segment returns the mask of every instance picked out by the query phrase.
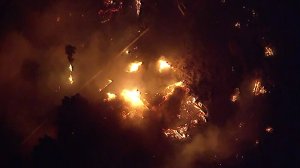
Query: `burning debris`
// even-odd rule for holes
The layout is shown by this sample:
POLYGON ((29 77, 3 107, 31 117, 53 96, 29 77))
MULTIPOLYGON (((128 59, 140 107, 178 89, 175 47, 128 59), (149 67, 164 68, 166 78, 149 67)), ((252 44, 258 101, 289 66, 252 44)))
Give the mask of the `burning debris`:
POLYGON ((175 128, 177 129, 169 129, 171 128, 163 130, 163 132, 166 137, 178 140, 183 140, 189 137, 188 130, 188 126, 186 125, 182 125, 184 126, 179 126, 175 128))
POLYGON ((264 53, 266 57, 269 57, 274 56, 274 51, 271 47, 267 46, 264 48, 264 53))
POLYGON ((263 87, 265 86, 262 86, 261 82, 257 80, 256 79, 252 92, 253 92, 255 96, 257 96, 261 94, 264 94, 268 91, 263 87))
POLYGON ((99 17, 100 15, 101 23, 105 23, 111 20, 111 19, 114 15, 116 13, 120 11, 123 7, 123 1, 119 0, 104 0, 103 4, 104 6, 104 8, 99 10, 98 13, 99 17))
POLYGON ((237 87, 234 91, 234 92, 231 98, 231 101, 234 102, 238 101, 240 93, 239 87, 238 89, 237 87))

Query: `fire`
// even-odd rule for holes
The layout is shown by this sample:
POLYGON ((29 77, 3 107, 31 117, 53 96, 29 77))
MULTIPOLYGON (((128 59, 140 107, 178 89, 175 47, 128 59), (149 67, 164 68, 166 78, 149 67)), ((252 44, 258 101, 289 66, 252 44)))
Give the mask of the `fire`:
POLYGON ((69 79, 68 77, 70 84, 73 84, 74 83, 73 78, 71 73, 69 77, 69 79))
POLYGON ((166 61, 162 59, 161 58, 158 62, 159 70, 159 72, 164 72, 162 71, 169 70, 171 67, 171 65, 166 61))
POLYGON ((264 50, 265 56, 267 57, 274 56, 274 50, 270 47, 266 46, 264 50))
POLYGON ((142 64, 142 62, 134 62, 130 64, 129 67, 128 72, 132 73, 133 72, 137 72, 142 64))
POLYGON ((268 133, 272 133, 273 132, 273 128, 272 127, 268 127, 264 130, 268 133))
POLYGON ((109 79, 107 84, 102 88, 99 89, 99 93, 100 92, 109 86, 113 81, 109 79))
POLYGON ((252 91, 253 92, 255 96, 262 94, 265 94, 267 92, 265 88, 263 87, 265 86, 262 86, 261 82, 257 80, 258 81, 255 81, 254 87, 252 91))
POLYGON ((239 88, 236 88, 233 95, 232 94, 231 100, 232 102, 236 102, 239 98, 240 93, 239 88))
POLYGON ((121 95, 125 101, 131 105, 132 107, 137 108, 144 107, 144 104, 142 100, 141 99, 141 92, 138 90, 137 89, 131 90, 124 89, 121 93, 121 95))
POLYGON ((69 71, 72 72, 73 71, 73 67, 70 63, 69 67, 69 71))
POLYGON ((175 129, 167 129, 163 130, 163 132, 165 135, 167 137, 179 140, 181 140, 185 139, 189 137, 189 134, 187 133, 188 129, 188 126, 186 125, 182 126, 179 126, 175 129))
POLYGON ((138 17, 140 14, 141 4, 141 0, 135 0, 136 4, 136 11, 138 17))
POLYGON ((116 94, 108 92, 107 94, 107 98, 104 100, 109 101, 116 99, 116 94))
POLYGON ((184 81, 180 81, 178 82, 177 82, 173 84, 167 86, 165 90, 166 95, 164 97, 166 98, 173 94, 174 90, 179 87, 183 87, 186 85, 182 82, 184 81))

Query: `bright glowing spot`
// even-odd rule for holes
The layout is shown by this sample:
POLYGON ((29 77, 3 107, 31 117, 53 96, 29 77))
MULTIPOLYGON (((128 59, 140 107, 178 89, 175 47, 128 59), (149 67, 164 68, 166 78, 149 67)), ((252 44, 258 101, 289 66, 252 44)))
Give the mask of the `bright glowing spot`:
POLYGON ((234 26, 239 29, 240 27, 241 29, 241 26, 240 22, 236 22, 234 26))
POLYGON ((171 95, 172 95, 176 88, 181 87, 185 87, 185 83, 184 85, 183 81, 178 81, 180 82, 177 82, 173 84, 167 86, 165 90, 166 95, 163 97, 167 98, 171 95))
POLYGON ((189 137, 189 135, 187 131, 188 131, 188 126, 186 125, 182 126, 179 126, 175 129, 169 129, 171 128, 163 130, 163 134, 164 133, 166 137, 179 140, 187 139, 185 138, 189 137))
POLYGON ((131 63, 129 66, 128 72, 132 73, 133 72, 137 72, 142 64, 142 62, 133 62, 135 63, 131 63))
POLYGON ((121 93, 121 95, 125 101, 131 105, 131 106, 135 108, 144 107, 144 104, 142 100, 141 99, 141 92, 136 89, 134 90, 130 90, 124 89, 121 93))
POLYGON ((74 83, 72 75, 70 73, 69 79, 68 77, 70 84, 73 84, 74 83))
POLYGON ((265 56, 267 57, 274 56, 274 50, 270 47, 266 46, 264 50, 265 56))
POLYGON ((109 101, 116 99, 116 94, 112 93, 107 92, 109 93, 107 93, 107 98, 104 100, 109 101))
POLYGON ((255 96, 262 94, 265 94, 267 92, 265 88, 263 87, 265 86, 262 86, 261 82, 257 80, 258 81, 255 81, 254 87, 252 91, 253 92, 255 96))
POLYGON ((136 11, 138 17, 140 14, 141 4, 141 0, 135 0, 136 2, 136 11))
POLYGON ((264 130, 268 133, 272 133, 273 132, 273 128, 272 127, 268 127, 264 130))
POLYGON ((161 58, 158 62, 159 70, 159 72, 164 72, 162 71, 169 70, 171 67, 171 65, 166 61, 162 59, 161 58))
POLYGON ((236 88, 231 98, 232 103, 233 102, 236 102, 239 98, 240 93, 239 88, 236 88))
POLYGON ((72 73, 73 70, 73 67, 70 63, 69 68, 69 69, 72 73))

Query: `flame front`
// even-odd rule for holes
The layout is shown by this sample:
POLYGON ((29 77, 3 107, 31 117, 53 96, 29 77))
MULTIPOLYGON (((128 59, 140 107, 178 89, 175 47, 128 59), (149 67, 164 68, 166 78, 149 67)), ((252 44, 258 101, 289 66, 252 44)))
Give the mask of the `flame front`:
POLYGON ((130 64, 129 67, 128 72, 132 73, 133 72, 137 72, 142 64, 142 62, 134 62, 130 64))
POLYGON ((171 67, 171 65, 166 61, 162 59, 161 58, 158 62, 158 67, 159 65, 158 69, 159 67, 159 72, 162 72, 170 69, 171 67))

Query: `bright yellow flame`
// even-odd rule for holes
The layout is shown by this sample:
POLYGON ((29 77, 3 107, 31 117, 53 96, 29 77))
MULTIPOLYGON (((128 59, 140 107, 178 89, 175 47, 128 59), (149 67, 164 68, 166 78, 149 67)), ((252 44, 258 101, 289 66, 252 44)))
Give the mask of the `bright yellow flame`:
POLYGON ((116 99, 116 94, 112 93, 107 92, 109 93, 107 93, 107 98, 104 100, 109 101, 116 99))
POLYGON ((142 62, 134 62, 130 64, 129 67, 128 72, 137 72, 142 64, 142 62))
POLYGON ((158 62, 159 70, 159 72, 164 72, 162 71, 169 70, 171 67, 171 65, 166 61, 162 59, 161 58, 158 62))
POLYGON ((127 103, 128 103, 133 107, 137 108, 142 107, 144 107, 144 104, 142 100, 141 99, 141 95, 140 91, 136 90, 138 89, 133 90, 129 90, 125 89, 121 92, 121 95, 127 103))
POLYGON ((71 64, 69 65, 69 69, 72 73, 73 69, 73 68, 71 64))
POLYGON ((70 84, 73 84, 74 83, 73 78, 71 73, 69 77, 69 79, 68 77, 70 84))
POLYGON ((263 87, 265 86, 262 86, 261 82, 257 80, 258 81, 255 81, 254 87, 252 91, 254 94, 254 95, 258 96, 256 95, 265 94, 267 92, 265 88, 263 87))

